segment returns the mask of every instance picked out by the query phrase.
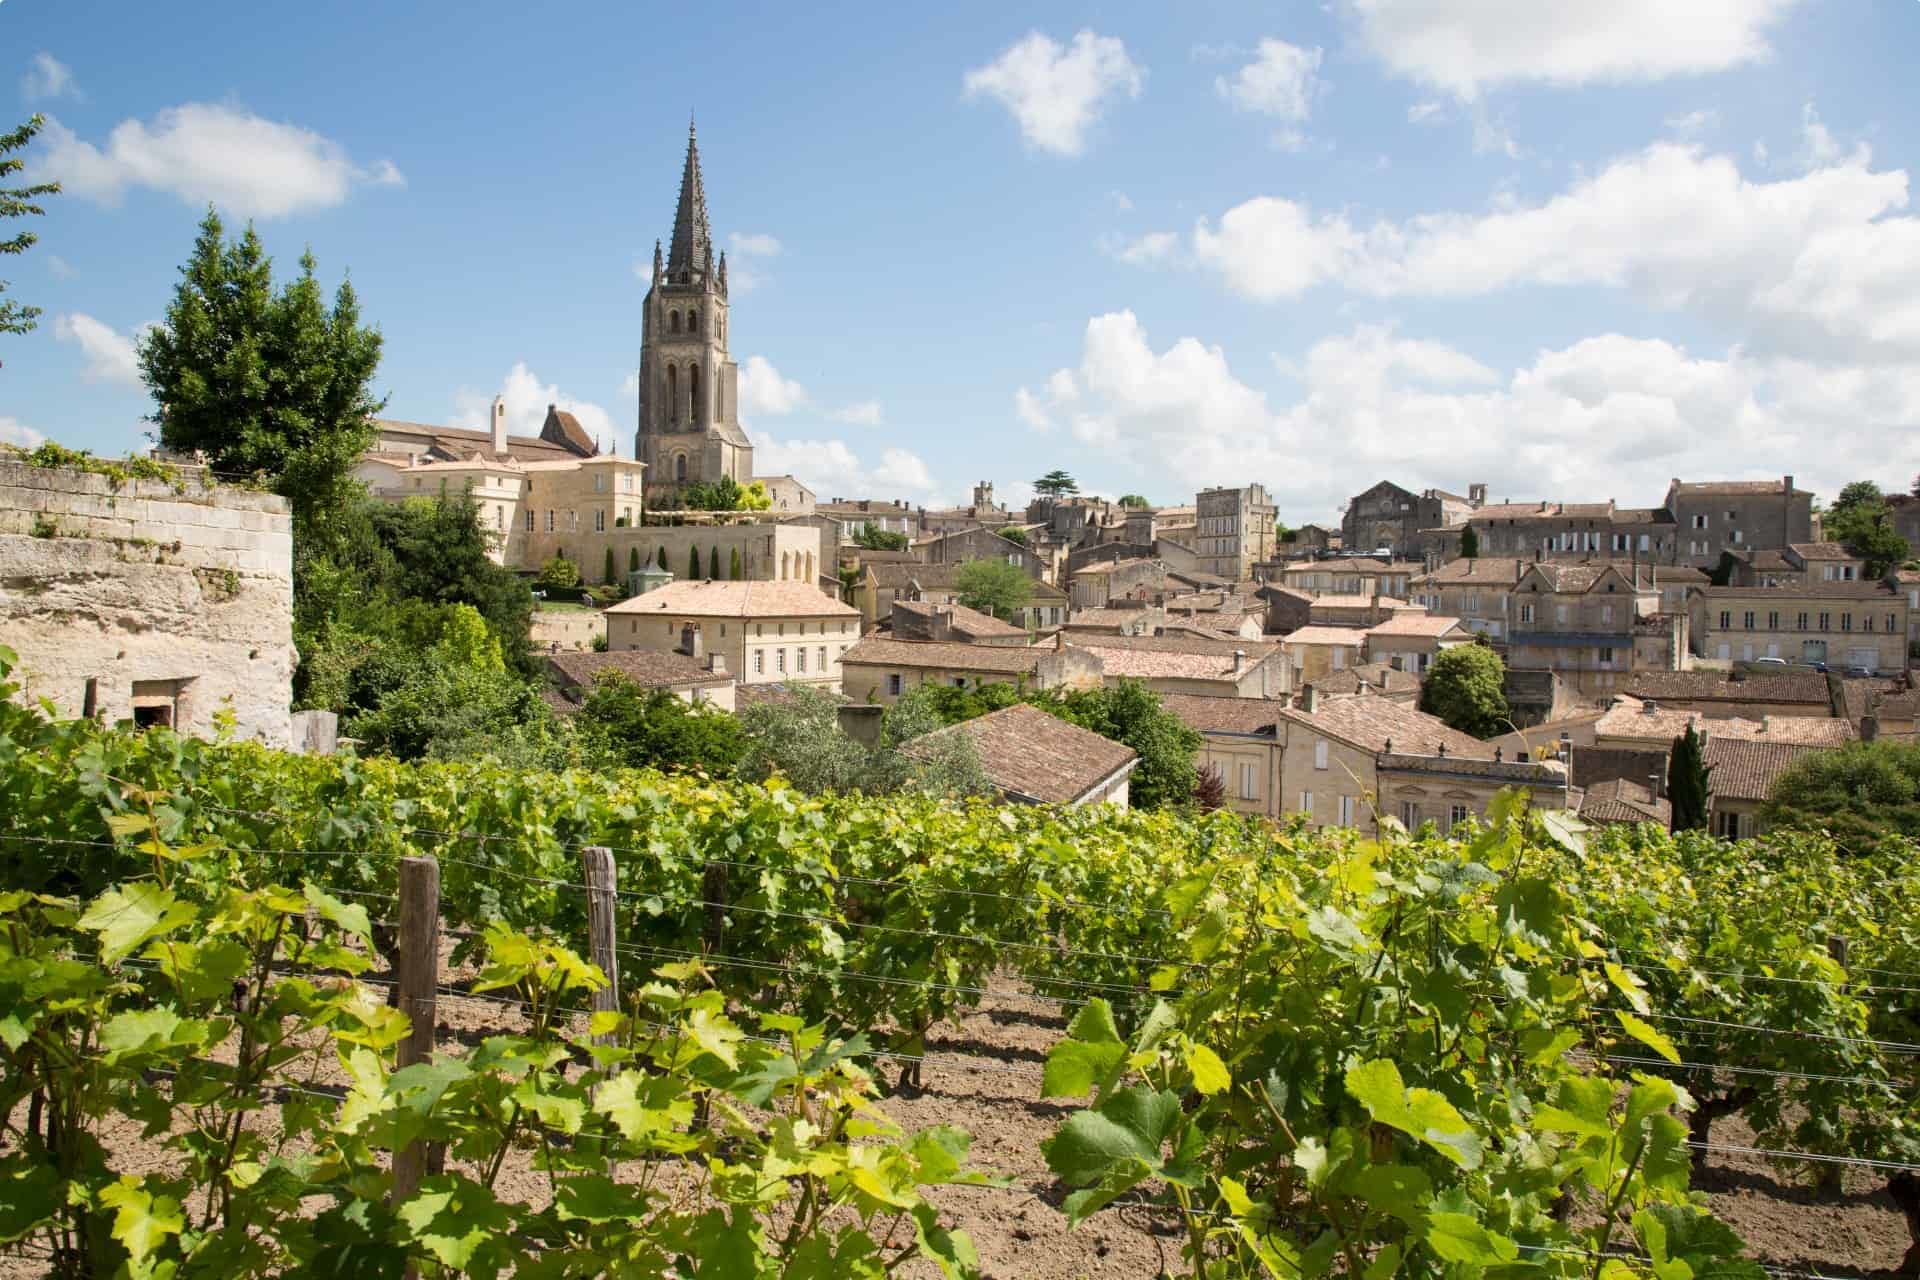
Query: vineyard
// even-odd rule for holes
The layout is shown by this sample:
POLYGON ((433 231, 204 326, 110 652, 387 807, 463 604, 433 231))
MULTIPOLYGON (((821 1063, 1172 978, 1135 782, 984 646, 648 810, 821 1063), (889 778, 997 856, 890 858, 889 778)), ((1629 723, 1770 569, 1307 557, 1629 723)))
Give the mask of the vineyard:
POLYGON ((1271 829, 1244 819, 833 796, 645 773, 522 773, 486 766, 287 756, 247 745, 108 731, 0 702, 0 1256, 25 1274, 162 1276, 286 1274, 732 1277, 1113 1275, 1743 1277, 1920 1272, 1898 1218, 1920 1227, 1920 880, 1909 849, 1855 861, 1806 836, 1735 844, 1648 831, 1596 834, 1510 799, 1467 837, 1271 829), (1742 1239, 1701 1187, 1715 1168, 1762 1167, 1782 1206, 1868 1199, 1903 1238, 1870 1265, 1846 1244, 1781 1256, 1742 1239), (432 866, 438 1029, 405 1016, 403 872, 432 866), (1032 1129, 1036 1168, 1001 1167, 952 1123, 902 1124, 983 1086, 1003 1082, 1005 1126, 1032 1129), (1055 1268, 1038 1239, 1130 1239, 1115 1259, 1055 1268), (970 1235, 1019 1218, 1034 1253, 983 1256, 970 1235), (1024 1041, 950 1052, 955 1029, 1020 1028, 1024 1041), (617 872, 597 899, 583 870, 601 857, 617 872))

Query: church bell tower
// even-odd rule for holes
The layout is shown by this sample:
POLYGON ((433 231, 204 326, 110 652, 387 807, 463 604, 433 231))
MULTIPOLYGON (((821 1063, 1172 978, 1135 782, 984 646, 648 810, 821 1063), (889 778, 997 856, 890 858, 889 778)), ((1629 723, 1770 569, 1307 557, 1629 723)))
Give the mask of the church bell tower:
POLYGON ((655 245, 650 288, 644 303, 638 382, 638 421, 635 456, 647 465, 646 486, 650 499, 669 498, 686 483, 714 483, 727 476, 744 486, 752 477, 752 446, 738 423, 737 367, 728 354, 729 306, 725 255, 714 252, 695 132, 691 124, 670 246, 663 262, 660 242, 655 245))

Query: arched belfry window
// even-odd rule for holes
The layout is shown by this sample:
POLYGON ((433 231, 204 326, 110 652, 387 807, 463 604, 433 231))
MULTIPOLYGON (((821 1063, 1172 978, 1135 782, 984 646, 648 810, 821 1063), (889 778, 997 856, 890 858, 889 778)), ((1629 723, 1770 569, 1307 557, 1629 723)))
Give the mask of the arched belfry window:
POLYGON ((677 482, 684 482, 687 478, 687 456, 683 453, 675 454, 675 478, 677 482))
POLYGON ((701 332, 700 319, 700 312, 695 308, 688 313, 687 330, 690 334, 697 334, 701 332))
POLYGON ((675 424, 677 420, 678 398, 678 388, 677 369, 673 366, 669 365, 666 372, 667 386, 667 403, 668 411, 667 418, 669 425, 675 424))
POLYGON ((681 332, 680 317, 680 313, 676 310, 670 313, 669 330, 670 334, 677 334, 681 332))
POLYGON ((689 411, 688 422, 693 425, 701 425, 703 421, 700 381, 700 371, 698 365, 688 365, 689 411))

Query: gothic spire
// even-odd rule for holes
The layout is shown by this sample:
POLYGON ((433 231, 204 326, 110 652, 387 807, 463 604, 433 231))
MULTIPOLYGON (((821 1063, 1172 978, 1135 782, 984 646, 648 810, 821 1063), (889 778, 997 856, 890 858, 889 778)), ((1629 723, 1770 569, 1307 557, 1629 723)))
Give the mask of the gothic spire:
POLYGON ((669 279, 677 281, 683 279, 682 272, 703 272, 711 268, 713 251, 694 127, 690 119, 688 144, 667 266, 669 279))

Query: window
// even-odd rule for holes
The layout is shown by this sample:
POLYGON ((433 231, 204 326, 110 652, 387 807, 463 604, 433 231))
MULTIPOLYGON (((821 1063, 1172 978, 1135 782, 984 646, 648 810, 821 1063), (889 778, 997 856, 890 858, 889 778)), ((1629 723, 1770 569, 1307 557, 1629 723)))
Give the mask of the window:
POLYGON ((1408 831, 1415 831, 1420 825, 1422 820, 1420 806, 1414 801, 1403 801, 1400 806, 1400 818, 1403 825, 1408 831))
POLYGON ((1796 625, 1797 629, 1803 631, 1808 628, 1809 614, 1805 611, 1801 611, 1797 614, 1796 625))
POLYGON ((1731 628, 1731 611, 1726 610, 1722 610, 1719 615, 1719 628, 1723 630, 1731 628))
POLYGON ((1555 606, 1555 620, 1557 624, 1565 624, 1568 619, 1568 606, 1564 604, 1559 604, 1555 606))
POLYGON ((899 673, 889 673, 886 678, 887 695, 896 697, 902 694, 903 678, 899 673))
POLYGON ((1641 534, 1638 540, 1638 549, 1643 552, 1649 551, 1649 535, 1641 534))
POLYGON ((568 526, 570 532, 578 532, 578 515, 577 511, 569 510, 569 517, 568 526))
POLYGON ((827 647, 823 645, 818 647, 817 653, 818 659, 818 670, 824 673, 828 667, 828 652, 827 647))
POLYGON ((594 528, 596 532, 603 532, 605 529, 605 511, 602 509, 596 509, 594 513, 594 528))
POLYGON ((634 488, 634 478, 632 472, 626 472, 621 477, 622 482, 621 487, 622 492, 628 493, 632 493, 634 488))
POLYGON ((1601 619, 1603 623, 1611 623, 1613 620, 1613 605, 1604 603, 1601 607, 1601 619))
POLYGON ((1534 609, 1531 603, 1521 604, 1519 611, 1519 621, 1524 624, 1531 624, 1534 620, 1534 609))
POLYGON ((765 657, 764 650, 756 649, 753 654, 753 669, 756 674, 763 674, 765 669, 765 657))
POLYGON ((1691 517, 1691 528, 1698 530, 1703 530, 1708 528, 1708 516, 1704 514, 1697 514, 1691 517))
POLYGON ((1873 617, 1870 613, 1863 616, 1863 630, 1869 632, 1874 631, 1874 622, 1873 617))
POLYGON ((1328 743, 1324 740, 1319 740, 1314 743, 1314 767, 1318 770, 1325 770, 1329 768, 1328 753, 1328 743))
POLYGON ((785 674, 787 668, 787 650, 783 647, 775 650, 775 669, 777 673, 785 674))
POLYGON ((1823 632, 1831 630, 1830 614, 1823 611, 1818 614, 1818 629, 1823 632))
POLYGON ((1303 812, 1311 814, 1314 806, 1314 796, 1312 791, 1301 791, 1299 808, 1303 812))
POLYGON ((1844 632, 1850 632, 1853 628, 1853 618, 1850 612, 1841 614, 1840 623, 1840 629, 1844 632))
POLYGON ((670 311, 669 330, 670 334, 677 334, 681 332, 680 317, 679 311, 670 311))
POLYGON ((1741 835, 1740 828, 1740 814, 1725 811, 1714 814, 1714 827, 1716 836, 1723 839, 1739 839, 1741 835))
POLYGON ((1768 615, 1767 628, 1770 631, 1778 631, 1780 624, 1780 614, 1776 611, 1769 611, 1768 615))
POLYGON ((1742 530, 1734 529, 1731 534, 1731 540, 1733 544, 1738 545, 1742 544, 1743 540, 1742 530))
POLYGON ((1886 624, 1886 631, 1893 634, 1897 629, 1897 616, 1893 613, 1888 613, 1885 618, 1886 624))
POLYGON ((1242 800, 1253 801, 1259 799, 1258 784, 1258 770, 1256 765, 1249 763, 1241 763, 1239 770, 1240 785, 1239 796, 1242 800))
POLYGON ((536 512, 530 508, 525 513, 525 528, 527 532, 535 532, 536 512))
POLYGON ((1471 815, 1468 806, 1456 803, 1450 806, 1449 813, 1449 828, 1465 823, 1471 815))
POLYGON ((1354 826, 1355 808, 1355 797, 1348 795, 1341 795, 1339 799, 1339 825, 1343 827, 1350 827, 1354 826))
POLYGON ((551 533, 555 531, 555 522, 556 512, 550 508, 546 514, 546 532, 551 533))
POLYGON ((807 652, 805 647, 799 647, 795 649, 796 657, 796 673, 805 673, 807 669, 807 652))
POLYGON ((1598 647, 1597 652, 1599 665, 1603 668, 1610 667, 1614 661, 1615 650, 1611 647, 1598 647))
POLYGON ((1743 629, 1750 631, 1754 629, 1755 619, 1755 612, 1751 610, 1743 611, 1743 629))
POLYGON ((603 492, 605 488, 606 478, 604 472, 596 471, 594 475, 594 488, 595 492, 603 492))

